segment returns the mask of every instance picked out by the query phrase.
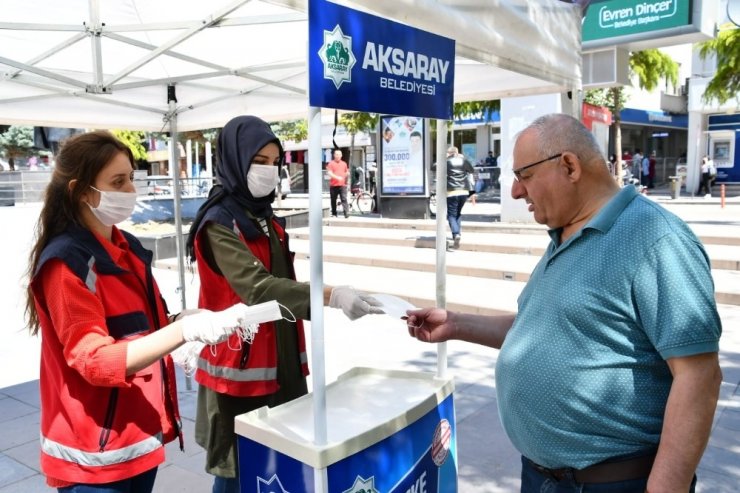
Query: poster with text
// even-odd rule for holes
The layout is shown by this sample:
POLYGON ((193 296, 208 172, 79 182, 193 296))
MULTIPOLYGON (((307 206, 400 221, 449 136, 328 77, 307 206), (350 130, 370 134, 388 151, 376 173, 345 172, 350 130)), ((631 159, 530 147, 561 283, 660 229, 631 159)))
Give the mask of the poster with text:
POLYGON ((386 116, 381 118, 381 195, 423 195, 425 191, 424 140, 424 122, 422 118, 399 116, 386 116))

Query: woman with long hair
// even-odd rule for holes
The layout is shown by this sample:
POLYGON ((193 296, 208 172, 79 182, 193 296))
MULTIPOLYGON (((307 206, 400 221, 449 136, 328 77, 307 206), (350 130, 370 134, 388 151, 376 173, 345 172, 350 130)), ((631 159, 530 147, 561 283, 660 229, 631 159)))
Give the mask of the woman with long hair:
POLYGON ((150 492, 159 466, 164 460, 164 445, 178 437, 182 441, 173 363, 168 353, 190 340, 214 344, 229 336, 239 325, 244 308, 242 304, 216 314, 205 310, 193 311, 186 317, 169 314, 151 270, 152 255, 134 236, 114 226, 131 216, 138 198, 133 181, 133 157, 130 149, 108 132, 98 131, 73 136, 61 146, 36 229, 36 240, 30 254, 26 310, 30 332, 41 335, 40 393, 41 397, 41 467, 49 485, 63 492, 150 492))

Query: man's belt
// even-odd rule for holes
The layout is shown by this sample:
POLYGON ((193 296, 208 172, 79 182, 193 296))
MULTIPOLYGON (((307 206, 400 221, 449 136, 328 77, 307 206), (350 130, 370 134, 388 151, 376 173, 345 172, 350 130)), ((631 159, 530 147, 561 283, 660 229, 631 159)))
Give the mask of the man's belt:
POLYGON ((606 483, 648 478, 656 455, 654 452, 649 454, 636 457, 613 459, 592 465, 580 470, 571 468, 550 469, 535 463, 527 459, 534 468, 541 474, 556 480, 572 479, 577 483, 606 483))

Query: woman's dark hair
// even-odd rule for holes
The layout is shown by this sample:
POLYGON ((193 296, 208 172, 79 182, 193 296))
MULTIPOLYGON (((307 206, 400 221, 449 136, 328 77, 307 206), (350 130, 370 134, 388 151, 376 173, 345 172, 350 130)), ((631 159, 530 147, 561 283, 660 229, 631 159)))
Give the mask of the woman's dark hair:
POLYGON ((31 335, 37 335, 39 328, 39 318, 36 310, 31 284, 42 252, 52 239, 66 230, 72 225, 83 226, 80 212, 82 195, 94 182, 98 174, 119 153, 124 153, 133 165, 135 163, 131 150, 108 131, 96 131, 75 135, 69 138, 63 143, 57 156, 50 182, 45 190, 43 206, 35 230, 35 243, 29 255, 28 281, 26 305, 26 314, 31 335))

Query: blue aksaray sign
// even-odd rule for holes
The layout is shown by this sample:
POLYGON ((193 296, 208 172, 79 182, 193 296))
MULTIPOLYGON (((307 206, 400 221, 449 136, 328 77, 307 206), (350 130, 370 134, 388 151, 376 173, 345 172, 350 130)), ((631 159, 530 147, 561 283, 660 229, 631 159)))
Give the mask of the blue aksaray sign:
POLYGON ((309 0, 309 102, 311 106, 452 120, 455 44, 452 40, 375 16, 357 11, 323 0, 309 0))

